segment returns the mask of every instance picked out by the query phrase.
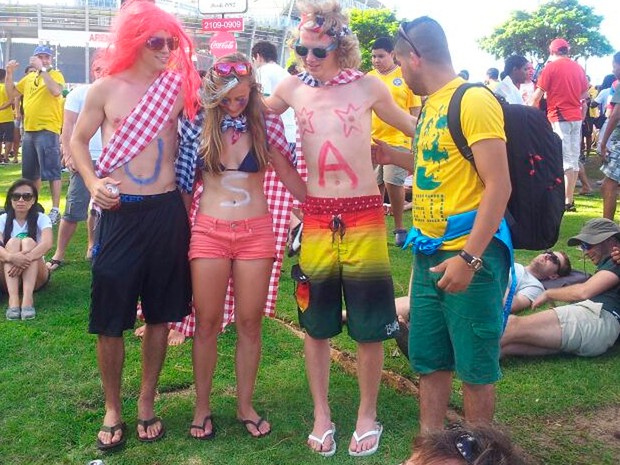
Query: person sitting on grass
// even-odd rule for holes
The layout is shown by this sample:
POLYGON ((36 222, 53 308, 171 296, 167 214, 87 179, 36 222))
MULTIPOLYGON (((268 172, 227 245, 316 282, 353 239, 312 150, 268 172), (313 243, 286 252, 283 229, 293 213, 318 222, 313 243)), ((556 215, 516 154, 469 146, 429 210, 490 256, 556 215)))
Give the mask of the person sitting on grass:
POLYGON ((24 179, 19 179, 12 184, 8 191, 5 204, 5 212, 0 217, 0 261, 3 265, 3 273, 0 273, 0 286, 8 292, 9 300, 6 315, 7 320, 23 320, 34 319, 36 315, 34 305, 33 292, 44 286, 49 280, 50 274, 45 265, 43 255, 49 251, 53 243, 52 223, 49 217, 39 211, 38 200, 38 192, 34 182, 24 179), (20 300, 20 285, 23 293, 20 300))
MULTIPOLYGON (((548 281, 568 276, 572 270, 570 260, 567 254, 561 251, 556 251, 548 250, 533 258, 528 265, 522 265, 515 262, 515 272, 517 280, 516 288, 511 307, 511 312, 516 313, 530 307, 533 301, 544 292, 545 288, 542 281, 548 281)), ((400 322, 408 322, 409 318, 409 310, 410 300, 409 295, 395 299, 398 317, 400 322)), ((510 288, 511 282, 509 279, 505 299, 510 288)))
POLYGON ((579 234, 568 239, 568 246, 579 245, 584 253, 597 267, 595 274, 583 283, 544 291, 532 304, 532 308, 536 308, 548 302, 563 301, 572 303, 525 316, 510 316, 501 343, 501 355, 538 356, 560 353, 570 353, 581 356, 595 356, 603 354, 614 344, 620 333, 620 267, 611 258, 612 248, 620 246, 620 227, 612 221, 604 218, 597 218, 589 221, 584 225, 579 234))

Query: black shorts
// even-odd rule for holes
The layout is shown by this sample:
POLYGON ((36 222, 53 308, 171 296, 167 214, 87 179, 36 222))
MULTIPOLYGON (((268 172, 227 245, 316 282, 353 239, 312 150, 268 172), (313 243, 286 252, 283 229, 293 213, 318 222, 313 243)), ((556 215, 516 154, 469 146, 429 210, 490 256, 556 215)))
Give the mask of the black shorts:
POLYGON ((0 123, 0 143, 4 142, 8 143, 12 143, 14 140, 14 121, 9 121, 11 122, 6 122, 0 123))
POLYGON ((181 321, 191 310, 191 285, 188 255, 190 232, 188 218, 179 192, 175 190, 167 193, 147 196, 123 196, 120 208, 114 211, 103 210, 99 226, 99 239, 96 245, 97 253, 93 260, 90 321, 88 332, 113 337, 122 336, 123 331, 134 327, 137 303, 141 301, 145 321, 152 324, 181 321))

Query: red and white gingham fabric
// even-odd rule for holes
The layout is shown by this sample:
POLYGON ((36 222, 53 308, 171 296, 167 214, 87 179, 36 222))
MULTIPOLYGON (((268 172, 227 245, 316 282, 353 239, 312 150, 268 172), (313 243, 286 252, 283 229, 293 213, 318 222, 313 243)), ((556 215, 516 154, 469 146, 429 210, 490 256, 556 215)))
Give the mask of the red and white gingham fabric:
POLYGON ((128 116, 123 120, 102 152, 95 167, 97 176, 101 178, 107 176, 117 168, 129 162, 149 144, 159 133, 169 120, 182 85, 182 78, 179 74, 169 71, 165 71, 158 77, 148 89, 138 104, 128 116))
MULTIPOLYGON (((268 168, 264 179, 264 191, 273 220, 276 240, 276 257, 272 271, 264 313, 268 317, 275 317, 279 280, 288 234, 291 209, 293 205, 293 197, 282 183, 272 168, 268 168)), ((284 134, 284 128, 280 117, 275 115, 265 115, 268 142, 271 146, 275 147, 285 156, 289 159, 293 158, 284 134)), ((234 292, 232 280, 230 278, 225 303, 222 331, 230 323, 234 321, 234 292)), ((192 313, 178 323, 171 323, 169 327, 189 337, 193 337, 195 330, 195 314, 193 308, 192 313)), ((190 216, 191 223, 194 224, 195 218, 203 188, 202 180, 198 180, 196 184, 193 197, 190 216)), ((298 134, 296 148, 297 170, 305 182, 307 179, 307 168, 301 152, 300 138, 298 134)))

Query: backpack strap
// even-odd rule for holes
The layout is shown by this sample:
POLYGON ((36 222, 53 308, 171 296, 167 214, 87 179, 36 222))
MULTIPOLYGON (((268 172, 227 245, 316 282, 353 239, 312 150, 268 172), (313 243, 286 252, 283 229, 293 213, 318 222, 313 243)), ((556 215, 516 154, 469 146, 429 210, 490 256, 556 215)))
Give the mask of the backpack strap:
POLYGON ((462 83, 456 90, 452 96, 449 103, 447 116, 449 132, 458 149, 464 158, 475 165, 474 160, 473 153, 463 133, 461 122, 461 107, 462 99, 466 91, 471 88, 474 87, 484 88, 496 97, 495 95, 488 87, 481 83, 462 83))

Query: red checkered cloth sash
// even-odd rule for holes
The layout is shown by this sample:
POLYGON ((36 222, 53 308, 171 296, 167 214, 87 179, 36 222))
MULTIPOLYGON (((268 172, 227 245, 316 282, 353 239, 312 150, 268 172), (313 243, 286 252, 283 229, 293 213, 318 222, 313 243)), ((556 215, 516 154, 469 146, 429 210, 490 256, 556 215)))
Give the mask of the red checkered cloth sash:
POLYGON ((158 77, 148 89, 138 104, 133 110, 121 123, 102 152, 95 167, 97 176, 101 178, 107 176, 116 169, 132 160, 137 155, 143 151, 148 144, 152 142, 162 129, 167 121, 169 121, 182 85, 182 78, 179 74, 169 71, 165 71, 158 77))
MULTIPOLYGON (((287 241, 290 217, 293 206, 293 197, 280 180, 274 170, 270 166, 265 173, 264 190, 270 212, 273 219, 273 225, 276 242, 276 256, 270 279, 268 293, 263 314, 268 317, 274 317, 276 313, 276 305, 280 275, 287 241)), ((279 116, 266 114, 265 118, 267 133, 267 139, 270 145, 278 148, 281 153, 289 159, 292 157, 284 133, 284 128, 279 116)), ((232 279, 229 280, 223 315, 222 330, 229 324, 234 321, 234 291, 232 279)), ((195 330, 195 312, 192 308, 192 313, 177 323, 170 323, 169 327, 189 337, 193 337, 195 330)), ((203 187, 202 179, 195 184, 190 216, 191 223, 194 223, 203 187)), ((307 178, 307 168, 301 152, 301 145, 298 133, 296 149, 297 170, 305 182, 307 178)))
POLYGON ((359 70, 347 68, 342 70, 334 77, 327 81, 322 82, 313 77, 307 72, 303 72, 297 75, 298 78, 307 85, 314 87, 332 86, 348 84, 357 80, 365 75, 359 70))

